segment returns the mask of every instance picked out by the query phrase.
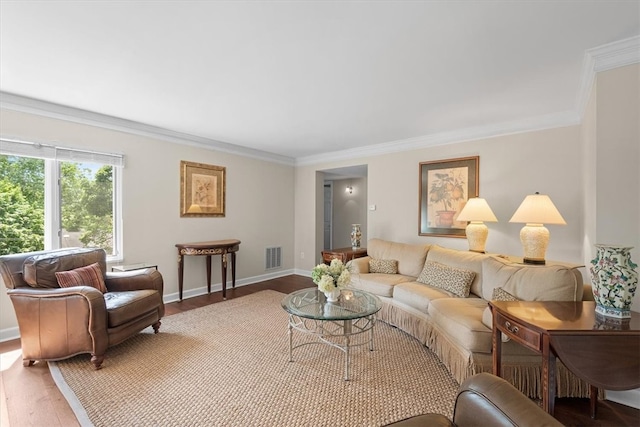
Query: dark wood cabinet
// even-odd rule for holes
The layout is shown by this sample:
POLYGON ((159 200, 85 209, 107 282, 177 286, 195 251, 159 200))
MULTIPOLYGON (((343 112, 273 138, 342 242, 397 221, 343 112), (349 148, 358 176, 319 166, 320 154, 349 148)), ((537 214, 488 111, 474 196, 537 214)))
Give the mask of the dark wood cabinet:
POLYGON ((355 249, 349 247, 343 248, 333 249, 322 251, 323 262, 326 264, 330 264, 331 260, 335 258, 342 260, 344 264, 345 263, 354 259, 363 257, 367 255, 367 251, 366 248, 359 248, 355 249))

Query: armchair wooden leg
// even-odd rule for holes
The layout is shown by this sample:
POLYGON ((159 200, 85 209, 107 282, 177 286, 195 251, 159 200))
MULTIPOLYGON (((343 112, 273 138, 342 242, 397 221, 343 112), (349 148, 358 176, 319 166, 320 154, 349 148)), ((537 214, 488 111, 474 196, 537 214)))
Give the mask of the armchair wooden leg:
POLYGON ((23 360, 23 367, 27 367, 31 366, 36 362, 33 360, 23 360))
POLYGON ((101 366, 104 360, 104 356, 103 355, 99 356, 92 354, 91 361, 95 368, 97 370, 101 369, 102 366, 101 366))
POLYGON ((161 321, 158 321, 152 325, 155 334, 157 334, 158 333, 161 325, 161 321))

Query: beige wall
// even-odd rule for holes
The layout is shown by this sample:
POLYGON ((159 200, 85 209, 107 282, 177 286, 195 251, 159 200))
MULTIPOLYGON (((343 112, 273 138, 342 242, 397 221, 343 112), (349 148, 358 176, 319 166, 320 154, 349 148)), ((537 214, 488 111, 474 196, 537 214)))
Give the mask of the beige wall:
MULTIPOLYGON (((510 224, 508 221, 526 195, 537 192, 549 194, 568 223, 566 226, 548 226, 552 236, 546 258, 582 263, 582 178, 583 172, 580 157, 580 127, 574 126, 429 148, 361 159, 353 162, 368 164, 368 205, 377 204, 376 211, 368 211, 368 237, 413 243, 433 243, 453 248, 468 249, 466 240, 458 238, 426 237, 418 235, 418 190, 419 162, 424 161, 480 155, 480 195, 488 201, 500 222, 487 224, 490 229, 487 250, 496 253, 523 255, 518 235, 523 224, 510 224)), ((349 162, 296 167, 296 210, 308 209, 313 202, 314 195, 300 187, 318 170, 347 166, 349 162)), ((313 251, 316 243, 307 239, 313 234, 304 231, 316 228, 312 216, 300 216, 296 213, 296 247, 305 252, 313 251)), ((296 259, 296 268, 303 270, 311 270, 312 261, 296 259)))
MULTIPOLYGON (((294 178, 293 167, 185 145, 180 145, 150 138, 11 111, 1 111, 0 123, 2 135, 41 141, 55 141, 59 145, 125 154, 125 167, 123 171, 123 214, 125 263, 152 262, 158 265, 165 281, 165 298, 175 298, 178 290, 176 243, 236 238, 242 241, 237 259, 237 277, 239 282, 255 281, 263 277, 285 272, 291 273, 293 266, 294 178), (179 165, 181 160, 226 166, 226 218, 179 218, 180 180, 179 165), (265 272, 265 247, 282 246, 283 269, 265 272)), ((193 292, 206 285, 205 257, 185 257, 184 292, 193 292)), ((16 326, 13 309, 5 292, 0 292, 0 332, 16 326)), ((220 257, 213 257, 212 284, 221 284, 220 257)))
MULTIPOLYGON (((640 65, 633 65, 619 68, 598 74, 596 84, 596 96, 597 104, 595 116, 596 124, 595 168, 588 172, 596 175, 595 202, 595 243, 611 244, 633 246, 631 259, 640 264, 640 70, 640 65)), ((640 310, 640 291, 634 297, 634 311, 640 310)), ((595 257, 595 250, 592 250, 590 258, 595 257)))
POLYGON ((352 229, 352 224, 357 223, 361 224, 362 235, 361 246, 366 247, 367 209, 367 178, 357 178, 359 179, 334 180, 333 203, 333 248, 342 248, 351 246, 350 234, 352 229), (354 191, 351 194, 345 191, 347 185, 351 185, 354 191))

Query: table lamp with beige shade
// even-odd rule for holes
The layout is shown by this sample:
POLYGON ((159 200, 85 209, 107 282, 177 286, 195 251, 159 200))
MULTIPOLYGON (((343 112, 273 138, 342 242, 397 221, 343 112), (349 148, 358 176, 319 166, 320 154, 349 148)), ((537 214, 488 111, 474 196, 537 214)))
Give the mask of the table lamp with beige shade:
POLYGON ((488 228, 483 222, 497 222, 497 218, 484 198, 471 198, 466 203, 456 220, 459 221, 470 221, 466 228, 466 234, 470 251, 484 253, 486 242, 488 235, 488 228))
POLYGON ((537 192, 535 194, 527 196, 513 215, 509 222, 527 224, 520 230, 520 238, 524 251, 524 257, 523 262, 527 264, 534 264, 545 265, 545 255, 549 240, 550 233, 544 224, 566 225, 565 221, 551 200, 548 195, 542 195, 537 192))

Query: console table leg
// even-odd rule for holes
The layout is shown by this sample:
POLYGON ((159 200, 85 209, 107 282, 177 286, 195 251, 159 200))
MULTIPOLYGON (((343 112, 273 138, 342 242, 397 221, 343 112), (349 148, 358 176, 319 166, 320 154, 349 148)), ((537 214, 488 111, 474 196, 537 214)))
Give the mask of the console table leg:
POLYGON ((207 292, 210 293, 211 291, 211 259, 212 259, 211 255, 207 255, 206 258, 206 263, 207 283, 207 292))
POLYGON ((232 287, 235 288, 236 274, 236 254, 237 253, 233 252, 231 254, 231 258, 232 278, 232 287))
POLYGON ((183 272, 184 256, 181 254, 179 254, 178 261, 178 266, 179 294, 179 300, 182 301, 183 297, 183 272))
POLYGON ((222 282, 222 287, 223 299, 226 300, 226 290, 227 268, 227 255, 225 252, 221 257, 222 282))

